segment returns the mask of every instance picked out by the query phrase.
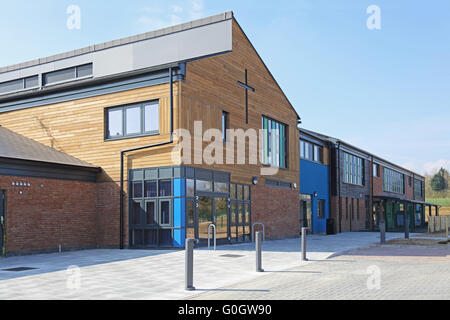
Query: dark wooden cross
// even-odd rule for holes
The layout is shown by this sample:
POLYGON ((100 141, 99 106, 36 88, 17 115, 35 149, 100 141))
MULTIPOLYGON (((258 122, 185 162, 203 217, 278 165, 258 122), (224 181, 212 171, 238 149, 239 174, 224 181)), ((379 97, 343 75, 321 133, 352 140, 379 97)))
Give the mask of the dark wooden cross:
POLYGON ((248 124, 248 92, 249 90, 253 92, 255 92, 255 89, 249 86, 248 83, 248 72, 246 68, 245 73, 245 83, 238 81, 238 84, 244 88, 245 88, 246 94, 246 124, 248 124))

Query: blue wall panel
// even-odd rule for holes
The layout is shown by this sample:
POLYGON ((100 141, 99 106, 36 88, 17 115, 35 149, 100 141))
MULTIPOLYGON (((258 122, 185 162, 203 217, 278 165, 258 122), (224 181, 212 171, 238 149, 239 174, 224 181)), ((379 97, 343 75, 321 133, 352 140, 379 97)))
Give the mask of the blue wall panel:
MULTIPOLYGON (((173 208, 173 224, 174 228, 185 228, 186 199, 184 198, 185 194, 185 179, 174 179, 174 196, 183 198, 175 198, 173 208)), ((186 233, 185 229, 175 229, 174 232, 173 243, 174 247, 179 248, 185 246, 185 241, 186 233)))
POLYGON ((316 197, 313 196, 312 210, 313 218, 312 224, 314 233, 326 233, 326 221, 330 216, 329 182, 329 170, 328 166, 310 161, 306 160, 300 160, 300 194, 314 195, 315 191, 319 195, 316 197), (317 210, 318 204, 317 199, 321 199, 325 200, 325 219, 319 219, 317 210))

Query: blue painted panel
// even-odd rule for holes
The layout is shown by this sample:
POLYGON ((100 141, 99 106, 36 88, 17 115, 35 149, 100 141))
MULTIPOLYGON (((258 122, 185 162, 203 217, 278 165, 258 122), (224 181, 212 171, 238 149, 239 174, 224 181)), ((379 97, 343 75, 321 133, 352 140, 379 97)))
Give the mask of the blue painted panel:
POLYGON ((300 193, 312 195, 317 191, 317 197, 313 197, 312 207, 313 221, 312 221, 314 233, 326 233, 326 221, 330 216, 329 180, 329 170, 328 166, 310 161, 304 160, 300 160, 300 193), (325 200, 325 219, 318 219, 318 199, 322 199, 325 200))
POLYGON ((185 184, 185 179, 174 179, 174 196, 177 197, 184 197, 186 193, 185 190, 186 182, 185 184))
MULTIPOLYGON (((185 228, 185 214, 186 202, 185 198, 174 199, 173 214, 173 224, 174 228, 185 228)), ((186 233, 185 229, 175 229, 174 232, 173 242, 173 246, 178 248, 185 246, 185 241, 186 233)))

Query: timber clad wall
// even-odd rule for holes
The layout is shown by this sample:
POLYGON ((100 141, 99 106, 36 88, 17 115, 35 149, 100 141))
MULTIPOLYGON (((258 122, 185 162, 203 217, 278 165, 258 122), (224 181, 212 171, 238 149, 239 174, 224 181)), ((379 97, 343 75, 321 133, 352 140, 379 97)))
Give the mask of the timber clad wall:
POLYGON ((6 176, 0 176, 0 189, 6 190, 6 204, 7 250, 8 254, 20 253, 46 250, 51 251, 57 251, 60 244, 63 249, 86 248, 95 248, 97 244, 96 190, 96 183, 36 178, 29 178, 6 176), (12 186, 12 182, 25 182, 30 183, 30 187, 21 187, 12 186))
MULTIPOLYGON (((299 150, 297 124, 298 117, 296 113, 244 34, 237 22, 233 19, 233 52, 205 59, 189 62, 186 71, 186 81, 182 85, 181 93, 180 128, 188 128, 193 131, 193 121, 203 121, 204 128, 216 128, 221 129, 221 121, 222 111, 229 112, 229 129, 253 129, 260 130, 262 126, 262 115, 267 116, 288 125, 289 134, 288 139, 289 147, 288 151, 289 163, 289 170, 280 169, 277 175, 271 178, 287 181, 299 185, 299 150), (248 70, 248 85, 255 88, 256 92, 249 92, 249 124, 245 124, 245 89, 238 85, 238 81, 245 82, 245 69, 248 70)), ((259 176, 261 166, 257 165, 213 165, 211 169, 231 172, 233 182, 249 184, 253 176, 259 176)))

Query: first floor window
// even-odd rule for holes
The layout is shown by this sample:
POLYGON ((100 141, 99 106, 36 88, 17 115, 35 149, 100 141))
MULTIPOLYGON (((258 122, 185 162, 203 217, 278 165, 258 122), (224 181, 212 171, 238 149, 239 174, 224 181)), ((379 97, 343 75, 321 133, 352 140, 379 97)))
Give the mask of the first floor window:
POLYGON ((403 174, 393 170, 384 167, 383 182, 384 191, 393 193, 404 194, 404 176, 403 174))
POLYGON ((344 164, 343 169, 344 175, 343 179, 345 183, 357 185, 363 185, 364 180, 364 176, 363 159, 350 154, 344 152, 344 164))
POLYGON ((263 144, 264 146, 262 151, 263 155, 263 164, 281 168, 287 169, 288 165, 287 154, 288 142, 287 144, 288 127, 282 123, 263 116, 262 119, 262 128, 264 131, 264 139, 263 144))
POLYGON ((152 101, 154 102, 141 103, 120 107, 116 107, 107 109, 107 129, 106 138, 111 139, 138 136, 152 134, 159 134, 159 101, 152 101))
POLYGON ((228 114, 229 113, 225 112, 226 111, 222 112, 222 138, 224 142, 227 141, 227 130, 229 125, 228 114))

